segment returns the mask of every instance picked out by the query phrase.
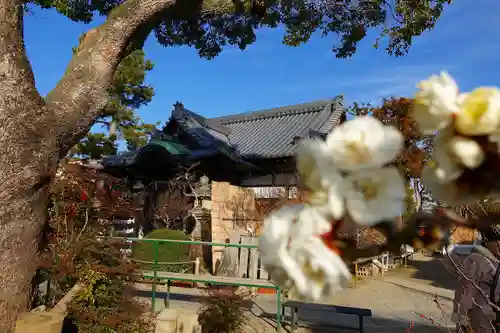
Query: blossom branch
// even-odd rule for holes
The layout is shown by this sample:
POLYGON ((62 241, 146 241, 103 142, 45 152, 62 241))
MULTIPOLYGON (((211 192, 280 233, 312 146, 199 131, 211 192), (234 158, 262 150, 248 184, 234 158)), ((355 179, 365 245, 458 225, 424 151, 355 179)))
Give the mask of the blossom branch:
POLYGON ((500 219, 500 213, 491 214, 484 218, 480 219, 466 219, 460 216, 451 210, 442 210, 440 215, 421 212, 417 212, 411 215, 405 220, 403 229, 396 231, 393 223, 389 221, 372 226, 383 233, 387 239, 386 243, 378 245, 374 245, 367 248, 361 249, 356 248, 354 239, 347 239, 338 241, 338 246, 343 252, 344 259, 348 262, 353 261, 360 258, 376 256, 388 251, 394 253, 399 253, 400 249, 402 245, 411 245, 415 248, 420 249, 436 250, 444 246, 448 245, 448 237, 453 229, 459 226, 474 229, 483 229, 490 225, 498 223, 500 219), (420 235, 418 231, 420 226, 425 226, 427 231, 424 235, 420 235))

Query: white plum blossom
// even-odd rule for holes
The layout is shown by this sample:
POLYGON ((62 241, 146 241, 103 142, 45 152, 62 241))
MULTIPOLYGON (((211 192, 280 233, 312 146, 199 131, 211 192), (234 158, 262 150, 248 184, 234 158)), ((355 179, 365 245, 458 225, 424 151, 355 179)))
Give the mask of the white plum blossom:
MULTIPOLYGON (((406 185, 397 168, 387 165, 394 161, 404 147, 404 138, 397 128, 369 116, 360 116, 339 125, 324 139, 307 139, 302 141, 296 154, 297 170, 302 183, 310 191, 307 204, 286 206, 271 213, 265 220, 259 244, 263 267, 271 273, 272 279, 282 287, 295 292, 303 299, 317 301, 346 287, 351 278, 350 271, 336 249, 337 244, 335 224, 342 220, 341 227, 359 225, 365 227, 400 216, 405 207, 406 185)), ((487 155, 483 148, 491 149, 483 143, 486 137, 500 148, 500 90, 493 88, 479 88, 467 94, 460 94, 456 83, 445 71, 419 83, 411 113, 423 135, 436 134, 431 160, 423 169, 421 178, 434 197, 449 204, 474 202, 478 197, 464 190, 471 184, 461 188, 461 176, 466 169, 475 169, 484 164, 487 155), (480 141, 473 136, 483 136, 480 141)))
POLYGON ((293 232, 299 232, 299 234, 292 234, 293 239, 298 239, 302 237, 308 237, 311 235, 320 235, 329 232, 332 228, 332 218, 328 206, 324 205, 317 206, 313 206, 306 204, 301 211, 297 214, 296 218, 298 227, 294 228, 293 232))
POLYGON ((480 87, 467 94, 463 94, 460 98, 459 104, 460 108, 455 118, 455 127, 458 132, 465 135, 486 135, 494 133, 497 131, 500 125, 500 90, 496 88, 484 87, 480 87))
POLYGON ((338 181, 340 176, 338 169, 329 156, 329 152, 325 141, 318 139, 306 139, 301 141, 296 153, 297 170, 302 182, 307 188, 316 190, 319 189, 326 189, 334 182, 338 181))
POLYGON ((439 76, 435 75, 426 80, 422 81, 418 84, 418 91, 415 96, 412 116, 416 122, 421 132, 425 135, 429 135, 448 126, 453 121, 453 115, 458 112, 459 90, 455 81, 445 72, 441 72, 439 76))
POLYGON ((299 267, 299 270, 289 272, 293 281, 293 290, 298 293, 302 299, 314 301, 318 301, 325 297, 330 296, 347 287, 352 278, 349 270, 345 263, 339 255, 326 246, 320 238, 316 237, 311 237, 308 239, 304 239, 299 243, 292 242, 290 248, 290 254, 296 261, 299 267))
POLYGON ((320 206, 328 206, 330 210, 330 214, 334 219, 338 219, 342 217, 344 213, 344 204, 343 200, 334 200, 328 198, 340 198, 343 185, 343 178, 339 171, 333 163, 332 159, 327 154, 326 145, 325 141, 314 139, 308 139, 302 141, 297 151, 296 157, 297 165, 297 170, 303 184, 312 191, 310 198, 310 202, 320 206))
POLYGON ((369 116, 359 116, 336 127, 326 138, 326 148, 330 157, 337 168, 343 171, 350 171, 369 168, 378 168, 392 161, 400 152, 403 146, 403 136, 394 126, 386 125, 374 118, 369 116))
POLYGON ((483 162, 485 158, 485 154, 480 146, 476 141, 460 136, 453 136, 448 144, 450 152, 452 153, 461 164, 470 169, 478 168, 483 162))
POLYGON ((446 128, 439 132, 434 139, 434 151, 432 155, 433 167, 433 173, 439 183, 443 184, 458 179, 462 174, 465 167, 472 169, 477 168, 484 160, 485 156, 483 151, 477 142, 466 137, 454 135, 452 128, 446 128))
POLYGON ((339 255, 327 247, 320 238, 320 235, 330 231, 332 226, 320 215, 320 211, 315 211, 312 207, 301 205, 296 205, 282 208, 272 213, 266 218, 259 242, 262 264, 270 273, 274 281, 284 288, 293 289, 304 299, 316 301, 327 295, 331 295, 338 290, 346 287, 351 277, 349 270, 339 255))
POLYGON ((399 216, 403 212, 405 205, 405 197, 406 193, 404 180, 397 169, 392 167, 385 168, 355 171, 346 177, 346 189, 345 193, 347 212, 354 222, 360 225, 369 226, 379 222, 399 216))

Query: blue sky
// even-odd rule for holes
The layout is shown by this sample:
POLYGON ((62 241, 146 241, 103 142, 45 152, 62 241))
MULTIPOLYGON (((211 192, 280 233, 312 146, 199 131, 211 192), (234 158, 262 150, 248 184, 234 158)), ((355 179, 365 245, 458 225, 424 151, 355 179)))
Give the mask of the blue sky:
MULTIPOLYGON (((500 85, 500 28, 497 21, 500 14, 500 0, 456 0, 445 11, 436 28, 416 39, 409 54, 400 58, 390 57, 382 49, 376 50, 372 48, 375 35, 363 42, 353 58, 346 60, 336 59, 330 51, 337 36, 320 37, 315 35, 309 43, 297 48, 288 47, 281 44, 282 33, 279 29, 259 31, 256 42, 245 51, 227 49, 218 57, 211 61, 200 59, 193 48, 166 48, 158 44, 153 35, 146 43, 145 51, 148 58, 154 62, 156 68, 147 76, 147 82, 154 86, 156 93, 153 101, 138 112, 146 122, 167 121, 174 102, 181 101, 188 108, 207 117, 212 117, 330 98, 343 93, 348 102, 357 101, 375 103, 388 96, 411 96, 418 81, 441 70, 447 70, 456 78, 462 90, 467 91, 479 85, 500 85)), ((88 25, 74 23, 53 11, 34 9, 33 14, 26 17, 25 33, 27 50, 35 73, 37 86, 43 95, 47 94, 63 74, 71 56, 71 48, 77 44, 79 36, 88 29, 88 25)))

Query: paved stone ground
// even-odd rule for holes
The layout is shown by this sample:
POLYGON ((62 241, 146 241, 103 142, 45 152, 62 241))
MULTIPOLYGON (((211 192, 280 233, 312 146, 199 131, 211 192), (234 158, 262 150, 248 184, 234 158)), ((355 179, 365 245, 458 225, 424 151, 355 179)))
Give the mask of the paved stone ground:
MULTIPOLYGON (((365 319, 365 333, 383 332, 388 333, 398 332, 405 333, 412 322, 414 326, 411 333, 428 332, 446 332, 450 331, 447 327, 454 327, 450 319, 452 308, 453 291, 439 286, 445 286, 449 281, 444 282, 440 280, 444 277, 448 278, 444 272, 437 272, 440 266, 433 262, 433 258, 418 259, 406 268, 398 268, 393 270, 383 278, 361 280, 355 289, 349 288, 324 301, 324 303, 372 309, 373 317, 365 319), (413 277, 417 271, 423 276, 432 276, 434 280, 413 277), (422 264, 427 261, 432 264, 422 264)), ((275 328, 276 298, 272 295, 264 295, 260 294, 254 300, 254 304, 248 310, 248 316, 249 324, 246 331, 258 333, 263 332, 273 332, 275 328)), ((172 288, 172 296, 171 307, 189 308, 195 310, 201 307, 201 297, 205 297, 202 291, 194 289, 172 288)), ((328 323, 356 327, 358 322, 356 317, 320 312, 305 312, 300 314, 305 324, 309 322, 314 323, 328 323)), ((301 333, 310 332, 348 332, 347 330, 328 327, 322 324, 315 324, 315 326, 302 325, 297 332, 301 333)), ((141 301, 150 302, 149 293, 142 292, 141 301)), ((162 300, 158 299, 155 310, 159 310, 164 306, 162 300)), ((152 290, 146 285, 138 289, 145 290, 152 290)), ((446 270, 443 265, 441 269, 446 270)), ((161 292, 159 296, 164 297, 161 292)))

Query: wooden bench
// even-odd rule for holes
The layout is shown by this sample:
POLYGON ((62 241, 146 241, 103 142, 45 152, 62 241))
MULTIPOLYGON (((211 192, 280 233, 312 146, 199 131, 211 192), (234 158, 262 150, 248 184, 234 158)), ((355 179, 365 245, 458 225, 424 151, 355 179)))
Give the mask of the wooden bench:
POLYGON ((141 277, 149 279, 153 279, 152 294, 152 311, 154 312, 156 293, 156 281, 165 281, 167 286, 166 295, 164 301, 166 307, 169 307, 171 283, 175 281, 199 283, 232 286, 240 286, 252 288, 260 288, 275 289, 276 293, 277 309, 276 313, 277 331, 281 331, 282 311, 282 292, 280 287, 268 280, 253 279, 221 276, 201 275, 177 273, 154 271, 141 271, 141 277))
POLYGON ((285 309, 290 307, 291 311, 291 332, 294 332, 297 326, 299 311, 299 309, 314 311, 325 311, 325 312, 342 314, 351 315, 355 315, 358 317, 359 327, 349 327, 337 325, 333 325, 329 324, 329 326, 334 326, 340 328, 358 331, 363 333, 364 329, 363 322, 364 317, 371 317, 372 313, 370 309, 367 309, 348 307, 331 305, 310 303, 292 300, 288 300, 283 304, 282 311, 282 316, 285 317, 285 309))

